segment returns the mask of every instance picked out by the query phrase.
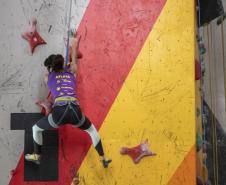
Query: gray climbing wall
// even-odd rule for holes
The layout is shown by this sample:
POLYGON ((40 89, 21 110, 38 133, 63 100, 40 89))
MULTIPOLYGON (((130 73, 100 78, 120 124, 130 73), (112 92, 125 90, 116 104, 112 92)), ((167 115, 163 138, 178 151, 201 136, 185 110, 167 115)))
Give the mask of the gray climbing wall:
MULTIPOLYGON (((24 135, 23 131, 14 131, 10 130, 10 113, 15 112, 39 112, 40 110, 35 103, 39 99, 44 99, 47 95, 48 92, 46 87, 43 82, 43 74, 45 73, 45 69, 42 64, 45 58, 52 53, 65 53, 65 40, 67 27, 66 22, 68 17, 69 7, 68 9, 69 0, 19 0, 15 1, 11 0, 1 0, 0 3, 0 173, 0 185, 7 185, 11 177, 9 172, 16 167, 18 161, 22 151, 23 151, 24 135), (47 43, 47 45, 42 45, 37 47, 33 55, 32 56, 27 41, 21 38, 21 33, 28 29, 28 22, 31 17, 36 17, 38 21, 38 30, 40 34, 47 43)), ((78 27, 89 1, 90 0, 73 0, 72 22, 71 23, 72 27, 78 27)))

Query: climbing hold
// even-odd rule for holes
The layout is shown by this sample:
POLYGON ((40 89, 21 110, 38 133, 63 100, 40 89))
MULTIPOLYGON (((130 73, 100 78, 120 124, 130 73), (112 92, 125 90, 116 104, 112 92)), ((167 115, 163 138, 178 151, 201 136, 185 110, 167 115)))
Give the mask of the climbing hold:
POLYGON ((197 35, 196 38, 198 42, 201 42, 202 41, 202 37, 199 35, 197 35))
POLYGON ((224 14, 220 16, 217 20, 217 25, 218 25, 222 24, 226 17, 226 12, 224 12, 224 14))
POLYGON ((200 63, 196 60, 195 61, 195 80, 200 80, 201 78, 201 67, 200 63))
POLYGON ((203 43, 199 43, 199 48, 201 56, 202 55, 206 53, 206 49, 204 44, 203 43))
POLYGON ((47 99, 43 100, 41 100, 36 102, 36 104, 40 106, 42 109, 42 113, 46 116, 52 111, 52 107, 53 103, 52 104, 51 100, 47 99))
POLYGON ((108 160, 104 159, 103 161, 102 159, 102 163, 104 168, 108 168, 109 164, 113 161, 110 159, 108 160))
POLYGON ((197 42, 202 42, 202 37, 200 35, 196 35, 196 38, 197 42))
POLYGON ((14 176, 16 174, 16 170, 14 169, 10 171, 11 176, 14 176))
POLYGON ((135 147, 130 148, 124 147, 121 148, 120 153, 122 154, 126 154, 130 156, 136 164, 139 163, 140 160, 145 156, 155 156, 156 154, 149 150, 149 147, 148 140, 145 140, 144 142, 139 145, 135 147))
POLYGON ((24 32, 21 34, 24 39, 28 41, 31 49, 31 53, 33 53, 35 48, 39 45, 46 44, 46 43, 42 38, 37 31, 36 27, 37 23, 37 19, 36 18, 32 18, 30 22, 29 20, 30 29, 29 27, 28 31, 24 32))
POLYGON ((73 177, 72 184, 73 185, 78 185, 80 181, 79 180, 79 174, 78 173, 73 177))
POLYGON ((78 185, 80 181, 79 180, 79 174, 74 165, 71 165, 70 168, 70 173, 72 178, 72 182, 71 185, 78 185))

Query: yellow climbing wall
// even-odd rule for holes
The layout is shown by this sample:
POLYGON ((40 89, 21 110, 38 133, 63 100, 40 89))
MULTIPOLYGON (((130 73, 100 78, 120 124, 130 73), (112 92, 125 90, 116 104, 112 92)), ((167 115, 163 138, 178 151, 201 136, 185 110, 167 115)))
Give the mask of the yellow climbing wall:
POLYGON ((108 169, 104 169, 101 164, 94 148, 91 147, 79 170, 80 176, 80 184, 97 185, 138 185, 163 185, 167 184, 180 185, 191 185, 195 184, 195 94, 194 67, 194 2, 190 0, 167 0, 166 4, 135 61, 134 65, 122 87, 100 129, 100 133, 106 153, 113 161, 108 169), (157 156, 143 158, 140 163, 135 165, 129 157, 120 155, 120 148, 124 146, 131 147, 135 146, 146 139, 151 143, 150 149, 157 153, 157 156))

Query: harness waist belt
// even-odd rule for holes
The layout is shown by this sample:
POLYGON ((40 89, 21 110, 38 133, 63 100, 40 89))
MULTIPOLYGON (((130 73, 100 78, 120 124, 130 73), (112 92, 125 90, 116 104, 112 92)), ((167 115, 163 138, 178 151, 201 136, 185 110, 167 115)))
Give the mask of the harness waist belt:
POLYGON ((77 101, 77 98, 68 96, 63 96, 65 97, 59 97, 55 99, 55 103, 58 102, 70 102, 77 101))

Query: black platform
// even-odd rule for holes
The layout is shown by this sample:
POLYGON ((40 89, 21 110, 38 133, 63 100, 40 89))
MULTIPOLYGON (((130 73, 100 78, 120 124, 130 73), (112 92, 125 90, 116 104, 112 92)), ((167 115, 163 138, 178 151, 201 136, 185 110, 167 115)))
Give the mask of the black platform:
MULTIPOLYGON (((54 130, 50 130, 52 131, 44 131, 43 134, 43 142, 42 153, 41 164, 37 165, 31 162, 24 160, 24 181, 58 181, 58 131, 54 130)), ((11 130, 25 130, 24 150, 24 154, 33 152, 32 126, 40 119, 44 116, 43 115, 39 113, 12 113, 11 116, 11 130)))

